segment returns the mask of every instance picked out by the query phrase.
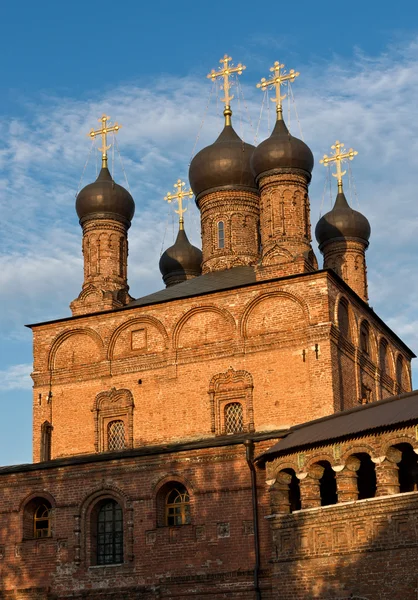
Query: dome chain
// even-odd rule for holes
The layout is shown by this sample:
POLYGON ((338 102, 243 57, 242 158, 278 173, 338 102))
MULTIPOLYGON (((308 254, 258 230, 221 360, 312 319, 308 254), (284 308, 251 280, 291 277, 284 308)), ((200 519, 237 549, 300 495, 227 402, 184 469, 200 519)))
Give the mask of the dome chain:
MULTIPOLYGON (((299 119, 295 100, 291 84, 288 81, 289 98, 289 100, 291 96, 291 102, 293 103, 296 117, 298 123, 301 139, 303 142, 304 140, 301 124, 299 119)), ((290 125, 290 103, 289 105, 289 127, 290 125)))
MULTIPOLYGON (((216 86, 216 82, 214 82, 211 88, 211 89, 205 109, 202 120, 201 121, 197 136, 193 147, 190 159, 188 166, 190 166, 192 160, 194 156, 196 147, 201 134, 201 133, 203 126, 208 110, 214 90, 216 86)), ((217 100, 218 102, 218 98, 217 96, 217 100)))
POLYGON ((125 179, 128 191, 129 191, 130 194, 131 192, 127 176, 122 158, 118 145, 117 140, 115 135, 113 133, 114 139, 114 146, 116 146, 116 149, 118 154, 122 169, 125 179))
POLYGON ((351 192, 353 192, 355 198, 355 202, 357 206, 357 208, 360 208, 360 205, 357 193, 354 179, 351 168, 350 163, 348 163, 348 178, 350 194, 350 201, 352 200, 351 196, 351 192))
POLYGON ((75 196, 77 197, 79 192, 81 189, 82 180, 83 180, 86 168, 90 159, 93 148, 94 143, 94 139, 92 139, 91 146, 87 159, 82 172, 77 190, 75 196))
POLYGON ((238 88, 238 100, 242 95, 242 99, 244 104, 245 111, 248 117, 248 120, 252 131, 255 132, 251 117, 249 109, 244 96, 243 89, 237 76, 236 75, 236 79, 238 88))
POLYGON ((258 120, 257 127, 254 138, 254 144, 257 145, 259 131, 262 118, 263 111, 265 102, 267 97, 268 87, 264 92, 263 98, 260 110, 259 118, 258 120))
MULTIPOLYGON (((319 218, 323 217, 322 216, 322 212, 324 208, 326 191, 328 184, 330 188, 330 199, 331 197, 331 185, 330 172, 330 168, 328 165, 327 174, 325 180, 323 192, 321 202, 319 214, 319 218)), ((332 205, 332 198, 331 200, 331 207, 332 205)))

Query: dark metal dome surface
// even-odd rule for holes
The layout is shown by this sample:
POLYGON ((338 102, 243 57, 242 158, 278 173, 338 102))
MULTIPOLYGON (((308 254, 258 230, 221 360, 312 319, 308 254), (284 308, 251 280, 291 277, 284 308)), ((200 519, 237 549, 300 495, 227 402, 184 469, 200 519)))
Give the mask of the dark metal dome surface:
POLYGON ((184 230, 180 228, 175 242, 173 246, 169 247, 162 255, 159 262, 159 269, 167 286, 187 280, 187 276, 197 276, 201 275, 201 265, 203 258, 201 250, 190 243, 184 230))
POLYGON ((226 125, 218 138, 213 144, 202 149, 192 160, 189 171, 189 181, 196 199, 203 193, 215 188, 238 189, 242 188, 251 189, 257 189, 250 165, 250 159, 255 147, 242 141, 231 125, 226 125))
POLYGON ((326 242, 331 240, 345 238, 357 238, 367 243, 370 237, 371 229, 369 222, 364 215, 350 207, 343 192, 338 193, 334 206, 331 211, 325 214, 318 222, 316 226, 315 233, 316 238, 320 246, 326 242))
POLYGON ((94 214, 103 213, 112 213, 124 218, 130 222, 134 216, 135 208, 135 203, 130 193, 124 188, 114 182, 107 167, 102 168, 96 181, 84 187, 79 193, 76 200, 76 210, 80 220, 94 214))
POLYGON ((251 166, 254 176, 258 177, 262 174, 278 168, 294 168, 301 169, 309 173, 313 171, 314 161, 313 154, 308 146, 301 140, 295 137, 290 134, 284 121, 280 119, 276 121, 276 124, 270 137, 265 140, 258 145, 253 153, 251 160, 251 166))

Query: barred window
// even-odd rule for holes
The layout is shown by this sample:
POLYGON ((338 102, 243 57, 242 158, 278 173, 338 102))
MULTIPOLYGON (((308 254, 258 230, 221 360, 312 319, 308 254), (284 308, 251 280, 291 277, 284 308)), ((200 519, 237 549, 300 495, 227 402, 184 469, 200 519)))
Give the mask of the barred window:
POLYGON ((221 221, 219 222, 218 223, 218 247, 219 249, 223 249, 225 244, 225 240, 224 223, 225 222, 221 221))
POLYGON ((123 518, 122 509, 116 501, 112 500, 106 500, 100 508, 97 514, 97 565, 114 564, 118 564, 123 562, 123 518))
POLYGON ((34 531, 33 536, 35 538, 43 538, 51 536, 51 506, 45 502, 38 505, 35 510, 33 520, 34 531))
POLYGON ((362 352, 368 355, 370 353, 369 348, 369 327, 367 322, 363 321, 361 324, 360 331, 360 347, 362 352))
POLYGON ((125 428, 123 420, 117 420, 111 421, 108 425, 108 450, 122 450, 126 448, 125 439, 125 428))
POLYGON ((187 490, 183 484, 177 484, 175 488, 171 489, 166 496, 166 510, 165 517, 166 525, 171 526, 176 526, 188 524, 191 522, 190 515, 190 498, 187 490))
POLYGON ((244 431, 243 418, 243 411, 241 403, 237 402, 233 402, 226 405, 224 409, 224 425, 225 433, 230 434, 236 433, 244 431))

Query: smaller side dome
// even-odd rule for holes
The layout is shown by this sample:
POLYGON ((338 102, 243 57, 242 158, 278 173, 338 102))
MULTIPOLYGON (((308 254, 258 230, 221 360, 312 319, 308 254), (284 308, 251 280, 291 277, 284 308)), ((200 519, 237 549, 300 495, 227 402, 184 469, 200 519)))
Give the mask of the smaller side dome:
POLYGON ((135 213, 135 203, 130 193, 123 187, 115 183, 107 167, 102 167, 97 180, 93 183, 89 184, 82 189, 77 196, 76 203, 76 210, 80 221, 97 214, 112 214, 122 218, 130 223, 135 213))
POLYGON ((346 199, 344 192, 340 191, 337 196, 334 207, 319 220, 316 226, 315 233, 316 238, 320 247, 325 243, 332 240, 336 240, 344 238, 356 238, 368 245, 371 232, 370 223, 364 215, 350 207, 346 199))
POLYGON ((201 265, 203 258, 201 250, 190 243, 184 230, 180 228, 175 242, 173 246, 169 247, 162 255, 159 262, 159 268, 163 277, 163 280, 167 287, 180 283, 194 277, 201 275, 201 265))
POLYGON ((189 181, 197 201, 202 193, 221 188, 226 189, 257 189, 250 165, 251 156, 255 148, 241 139, 230 124, 226 124, 222 132, 214 143, 202 149, 192 160, 189 170, 189 181))
POLYGON ((303 170, 310 174, 312 173, 314 162, 313 154, 308 146, 301 140, 295 137, 290 134, 285 123, 282 119, 278 119, 271 135, 257 146, 251 158, 251 168, 256 179, 261 175, 279 168, 294 168, 303 170))

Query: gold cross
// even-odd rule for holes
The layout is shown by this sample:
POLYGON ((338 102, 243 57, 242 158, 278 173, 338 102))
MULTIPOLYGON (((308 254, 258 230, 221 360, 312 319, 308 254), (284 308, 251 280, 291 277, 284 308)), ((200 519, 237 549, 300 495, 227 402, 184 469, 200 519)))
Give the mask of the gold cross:
POLYGON ((179 216, 179 229, 182 230, 184 229, 184 222, 183 215, 187 210, 187 208, 183 208, 183 198, 188 197, 193 197, 193 193, 191 189, 187 190, 183 190, 186 184, 179 179, 178 179, 174 186, 177 190, 177 194, 172 194, 168 193, 164 198, 169 204, 175 199, 178 203, 178 210, 174 210, 179 216))
POLYGON ((223 64, 223 68, 221 68, 217 71, 213 70, 206 76, 214 82, 219 77, 223 77, 223 82, 224 98, 220 99, 225 103, 224 115, 226 120, 226 126, 231 124, 230 118, 232 114, 230 106, 230 102, 234 97, 233 95, 229 95, 230 87, 229 77, 236 72, 239 76, 247 68, 240 63, 235 67, 234 67, 228 63, 233 59, 226 54, 219 62, 223 64))
POLYGON ((287 75, 280 70, 285 66, 276 61, 270 69, 273 74, 268 81, 264 78, 262 78, 260 83, 258 83, 256 87, 265 90, 270 86, 275 86, 276 94, 275 98, 271 98, 272 101, 276 103, 277 120, 282 120, 282 100, 286 99, 286 94, 281 95, 281 86, 287 81, 293 82, 300 74, 299 72, 295 72, 292 68, 287 75))
POLYGON ((320 160, 320 163, 328 166, 332 162, 336 162, 336 173, 332 173, 333 176, 337 178, 338 186, 338 193, 342 192, 343 187, 342 182, 342 177, 346 174, 346 170, 342 171, 341 166, 342 160, 347 159, 352 160, 359 153, 351 148, 347 151, 344 151, 344 143, 342 143, 337 140, 333 146, 330 147, 335 151, 334 155, 330 156, 324 155, 323 159, 320 160))
POLYGON ((108 126, 107 121, 111 118, 103 114, 101 118, 97 120, 102 124, 102 128, 98 130, 91 129, 91 131, 87 135, 93 139, 100 134, 102 137, 102 145, 99 149, 102 153, 102 168, 107 168, 107 150, 112 146, 107 144, 107 134, 112 132, 117 133, 122 126, 116 123, 112 126, 108 126))

